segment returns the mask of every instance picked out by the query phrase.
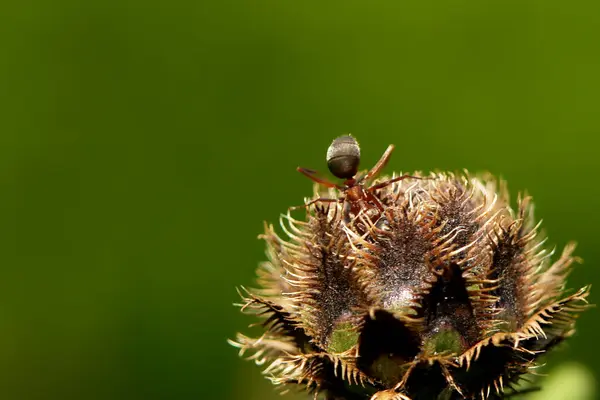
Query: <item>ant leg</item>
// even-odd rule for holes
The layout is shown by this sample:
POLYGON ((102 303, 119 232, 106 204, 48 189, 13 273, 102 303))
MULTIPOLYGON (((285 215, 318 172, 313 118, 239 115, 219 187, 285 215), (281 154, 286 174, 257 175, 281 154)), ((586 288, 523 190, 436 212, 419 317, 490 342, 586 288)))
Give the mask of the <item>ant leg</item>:
POLYGON ((366 194, 367 199, 373 203, 379 210, 381 212, 385 211, 384 210, 384 208, 380 200, 379 200, 370 190, 365 192, 366 194))
POLYGON ((299 172, 306 176, 315 182, 327 187, 332 188, 336 188, 342 190, 344 189, 338 185, 331 182, 324 178, 317 175, 317 171, 312 170, 301 167, 298 167, 297 170, 299 172))
POLYGON ((385 152, 373 168, 372 167, 367 173, 361 180, 366 181, 373 178, 377 176, 386 165, 391 157, 391 154, 394 149, 394 145, 389 145, 385 152))
POLYGON ((407 175, 403 175, 398 177, 390 179, 385 181, 369 187, 368 190, 370 192, 374 191, 389 185, 395 182, 397 182, 406 179, 419 179, 417 180, 428 179, 426 178, 419 177, 415 176, 407 175))
POLYGON ((333 203, 341 201, 343 201, 343 199, 336 199, 322 198, 318 198, 316 199, 311 201, 301 206, 296 206, 290 207, 290 210, 296 210, 302 208, 307 208, 314 204, 318 203, 319 202, 326 202, 333 203))

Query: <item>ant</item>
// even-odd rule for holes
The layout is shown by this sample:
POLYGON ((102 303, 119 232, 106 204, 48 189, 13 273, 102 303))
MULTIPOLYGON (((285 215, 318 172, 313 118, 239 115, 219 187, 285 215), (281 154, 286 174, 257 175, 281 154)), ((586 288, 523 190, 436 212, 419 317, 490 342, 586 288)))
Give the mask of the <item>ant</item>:
POLYGON ((355 138, 350 135, 344 135, 334 139, 327 151, 326 159, 329 171, 336 177, 344 180, 342 185, 336 184, 318 175, 317 171, 299 167, 298 171, 312 180, 328 188, 335 188, 344 193, 344 196, 339 199, 319 198, 307 203, 305 207, 320 202, 344 202, 344 218, 347 223, 351 220, 350 215, 358 216, 361 211, 365 212, 373 223, 377 222, 384 210, 383 204, 374 192, 395 182, 409 178, 420 179, 419 177, 404 175, 387 180, 367 187, 365 183, 379 175, 388 162, 395 145, 390 145, 376 164, 363 177, 356 177, 360 161, 360 148, 355 138))

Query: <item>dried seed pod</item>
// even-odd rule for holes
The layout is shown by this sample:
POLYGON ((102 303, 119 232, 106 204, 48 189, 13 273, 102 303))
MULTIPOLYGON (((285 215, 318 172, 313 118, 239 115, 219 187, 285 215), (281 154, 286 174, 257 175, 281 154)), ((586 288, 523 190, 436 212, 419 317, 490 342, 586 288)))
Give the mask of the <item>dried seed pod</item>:
MULTIPOLYGON (((574 260, 574 244, 568 245, 558 259, 551 264, 533 216, 531 198, 519 199, 517 211, 510 208, 506 186, 489 175, 437 173, 418 180, 382 178, 385 184, 360 185, 381 208, 369 215, 367 206, 348 213, 347 186, 328 185, 327 197, 336 201, 322 201, 324 194, 316 184, 314 199, 308 201, 305 219, 294 219, 289 213, 280 220, 285 237, 279 236, 272 226, 267 226, 264 233, 269 261, 259 267, 259 288, 245 293, 243 311, 255 313, 262 317, 265 334, 255 339, 240 334, 231 343, 258 363, 266 365, 265 373, 277 384, 302 387, 327 399, 371 400, 378 399, 425 400, 500 399, 514 391, 514 384, 537 365, 539 356, 573 334, 575 319, 587 306, 588 286, 568 295, 564 290, 564 283, 574 260)), ((356 171, 335 166, 336 175, 353 181, 356 171)))

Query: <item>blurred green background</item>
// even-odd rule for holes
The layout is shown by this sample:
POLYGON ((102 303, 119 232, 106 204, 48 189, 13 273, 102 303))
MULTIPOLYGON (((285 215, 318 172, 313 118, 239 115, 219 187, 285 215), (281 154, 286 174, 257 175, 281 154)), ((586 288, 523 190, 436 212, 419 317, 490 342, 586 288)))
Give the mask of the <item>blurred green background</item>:
MULTIPOLYGON (((325 170, 324 153, 333 137, 349 131, 360 139, 365 167, 372 165, 390 142, 398 147, 387 170, 488 170, 507 179, 513 193, 527 189, 533 196, 551 243, 561 246, 575 238, 585 262, 570 278, 571 287, 600 282, 598 241, 600 97, 600 3, 596 1, 521 0, 432 2, 380 1, 124 1, 26 0, 1 3, 0 12, 0 396, 4 399, 279 399, 254 365, 240 360, 225 340, 252 322, 231 306, 237 299, 235 285, 250 285, 264 250, 257 238, 264 220, 275 222, 280 212, 311 194, 311 182, 293 170, 299 165, 325 170)), ((577 336, 551 358, 548 372, 565 360, 585 364, 596 377, 600 369, 596 311, 582 317, 577 336)))

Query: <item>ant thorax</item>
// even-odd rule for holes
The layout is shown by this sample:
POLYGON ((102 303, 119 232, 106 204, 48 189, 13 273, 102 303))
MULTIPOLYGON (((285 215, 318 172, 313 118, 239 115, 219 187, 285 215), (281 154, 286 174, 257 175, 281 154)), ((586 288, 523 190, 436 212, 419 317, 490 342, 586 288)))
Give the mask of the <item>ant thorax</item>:
MULTIPOLYGON (((344 222, 348 224, 353 221, 357 224, 364 225, 365 221, 361 221, 361 219, 367 219, 369 225, 375 225, 381 216, 383 209, 381 201, 376 194, 369 193, 363 186, 362 184, 358 184, 346 189, 345 196, 343 203, 344 215, 344 222)), ((368 227, 364 227, 361 231, 368 227)))

